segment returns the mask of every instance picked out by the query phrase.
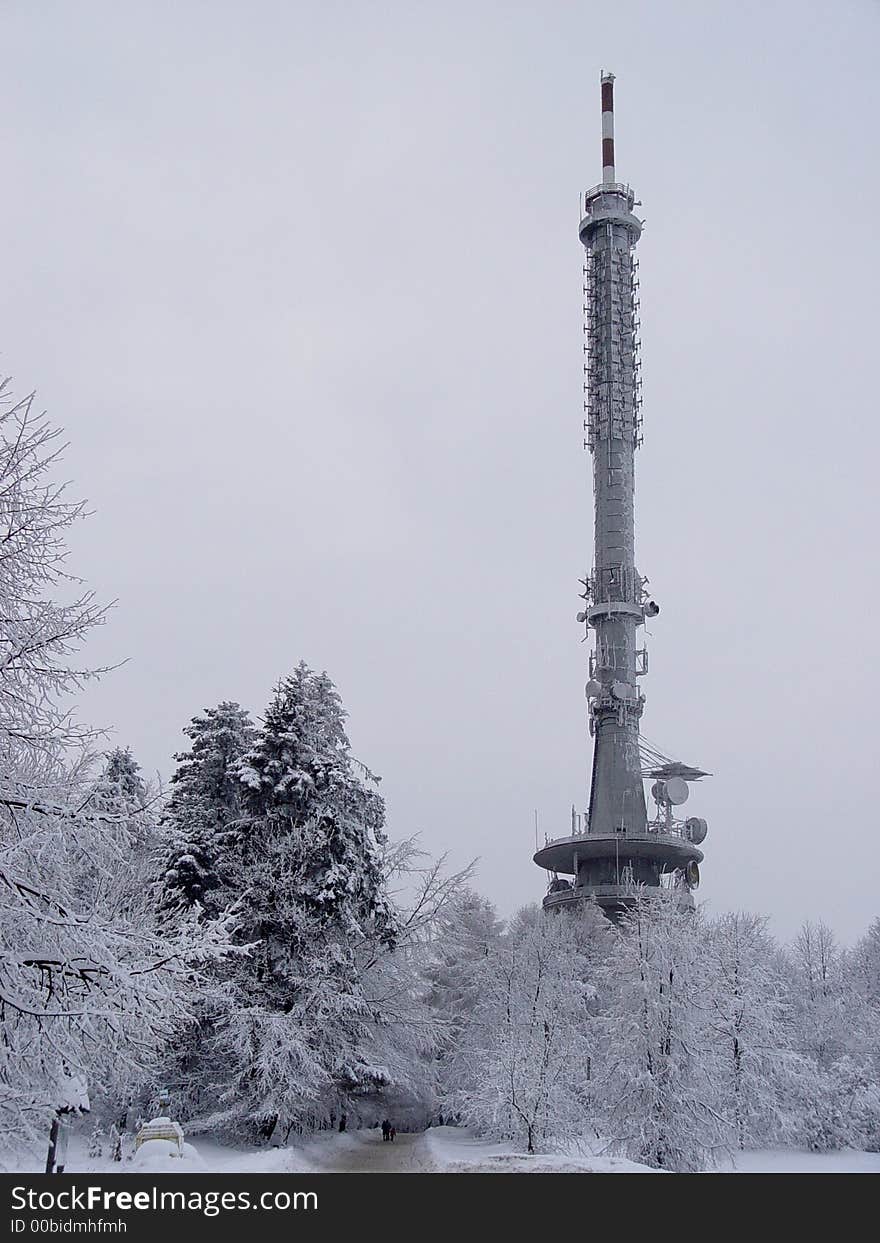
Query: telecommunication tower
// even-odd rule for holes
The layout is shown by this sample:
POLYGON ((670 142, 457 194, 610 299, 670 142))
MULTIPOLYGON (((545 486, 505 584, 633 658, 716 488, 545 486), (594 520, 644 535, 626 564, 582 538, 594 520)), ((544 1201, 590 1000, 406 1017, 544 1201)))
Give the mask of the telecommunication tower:
POLYGON ((634 459, 642 438, 638 264, 634 251, 642 230, 633 189, 617 180, 614 145, 613 73, 601 74, 602 127, 602 182, 584 193, 578 235, 584 247, 584 447, 592 453, 594 504, 594 563, 582 581, 584 606, 577 619, 594 635, 586 691, 593 750, 589 806, 583 815, 572 809, 571 834, 546 842, 533 859, 552 874, 545 908, 592 898, 613 918, 626 907, 638 885, 674 888, 684 904, 693 905, 691 891, 699 882, 700 843, 706 835, 706 822, 699 818, 680 819, 678 809, 688 797, 690 784, 708 774, 673 760, 648 746, 639 735, 645 699, 637 680, 648 672, 647 649, 638 640, 639 627, 660 611, 634 561, 634 459), (644 780, 651 777, 655 812, 649 819, 644 789, 644 780))

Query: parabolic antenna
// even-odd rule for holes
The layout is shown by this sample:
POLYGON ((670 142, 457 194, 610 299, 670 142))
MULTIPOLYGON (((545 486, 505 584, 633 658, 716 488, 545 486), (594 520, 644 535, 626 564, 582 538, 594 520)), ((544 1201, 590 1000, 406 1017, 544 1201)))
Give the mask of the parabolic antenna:
POLYGON ((665 781, 665 796, 667 801, 674 806, 680 805, 686 802, 689 795, 689 788, 684 778, 672 776, 665 781))
POLYGON ((698 864, 692 859, 687 865, 685 872, 685 881, 690 888, 695 889, 699 887, 700 881, 700 874, 698 864))
POLYGON ((585 694, 588 699, 598 697, 602 692, 602 686, 597 680, 592 679, 586 683, 585 690, 585 694))
POLYGON ((693 844, 698 845, 704 841, 707 834, 707 823, 705 819, 697 817, 691 817, 686 820, 685 825, 686 836, 693 844))

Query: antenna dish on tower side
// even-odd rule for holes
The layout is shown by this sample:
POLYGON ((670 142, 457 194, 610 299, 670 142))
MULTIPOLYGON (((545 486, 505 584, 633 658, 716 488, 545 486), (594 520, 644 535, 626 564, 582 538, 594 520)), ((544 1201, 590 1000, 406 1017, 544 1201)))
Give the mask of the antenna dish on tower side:
POLYGON ((691 817, 686 820, 685 825, 685 833, 688 839, 695 845, 701 844, 705 839, 708 827, 706 819, 699 817, 691 817))
POLYGON ((686 802, 689 796, 689 788, 687 783, 682 777, 673 776, 655 781, 651 788, 651 793, 656 802, 661 805, 665 805, 669 807, 678 806, 686 802))
POLYGON ((665 800, 675 807, 686 802, 689 796, 689 788, 686 781, 682 778, 678 776, 673 776, 666 779, 664 783, 665 789, 665 800))

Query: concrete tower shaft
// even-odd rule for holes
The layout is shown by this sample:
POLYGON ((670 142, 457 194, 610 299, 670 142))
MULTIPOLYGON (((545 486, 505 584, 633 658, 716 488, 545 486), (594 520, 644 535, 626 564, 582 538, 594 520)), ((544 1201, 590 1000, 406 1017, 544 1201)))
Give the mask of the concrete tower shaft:
POLYGON ((591 672, 600 689, 591 701, 591 729, 594 745, 588 828, 591 833, 644 832, 647 816, 639 753, 639 722, 644 700, 638 689, 637 627, 644 621, 643 584, 634 562, 634 452, 640 442, 640 390, 638 353, 637 268, 634 251, 642 226, 633 213, 634 192, 614 180, 613 74, 602 75, 602 142, 603 182, 586 193, 579 235, 584 248, 585 333, 584 396, 586 442, 593 455, 594 513, 594 567, 589 579, 587 621, 596 633, 591 672))

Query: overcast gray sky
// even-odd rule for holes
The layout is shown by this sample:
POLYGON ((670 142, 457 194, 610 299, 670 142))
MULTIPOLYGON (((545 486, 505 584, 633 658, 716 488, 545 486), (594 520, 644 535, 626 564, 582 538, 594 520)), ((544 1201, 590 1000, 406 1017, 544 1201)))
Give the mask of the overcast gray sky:
POLYGON ((536 807, 542 832, 566 833, 571 803, 585 804, 589 754, 577 578, 591 562, 590 460, 581 449, 581 254, 576 232, 579 191, 599 180, 599 70, 617 73, 617 171, 637 189, 647 224, 640 244, 645 438, 637 463, 637 559, 663 609, 651 628, 644 734, 666 752, 713 771, 688 806, 710 821, 701 893, 714 911, 740 906, 771 913, 783 937, 807 917, 823 917, 848 941, 878 913, 877 734, 877 230, 880 7, 872 2, 393 2, 5 1, 1 4, 4 226, 0 367, 63 424, 72 443, 64 468, 96 512, 74 539, 74 567, 118 606, 89 656, 130 662, 87 696, 82 710, 167 779, 188 717, 224 697, 261 711, 275 680, 301 659, 332 674, 348 707, 355 751, 382 775, 394 835, 420 831, 427 849, 481 859, 479 885, 506 913, 543 894, 545 875, 531 863, 536 807))

